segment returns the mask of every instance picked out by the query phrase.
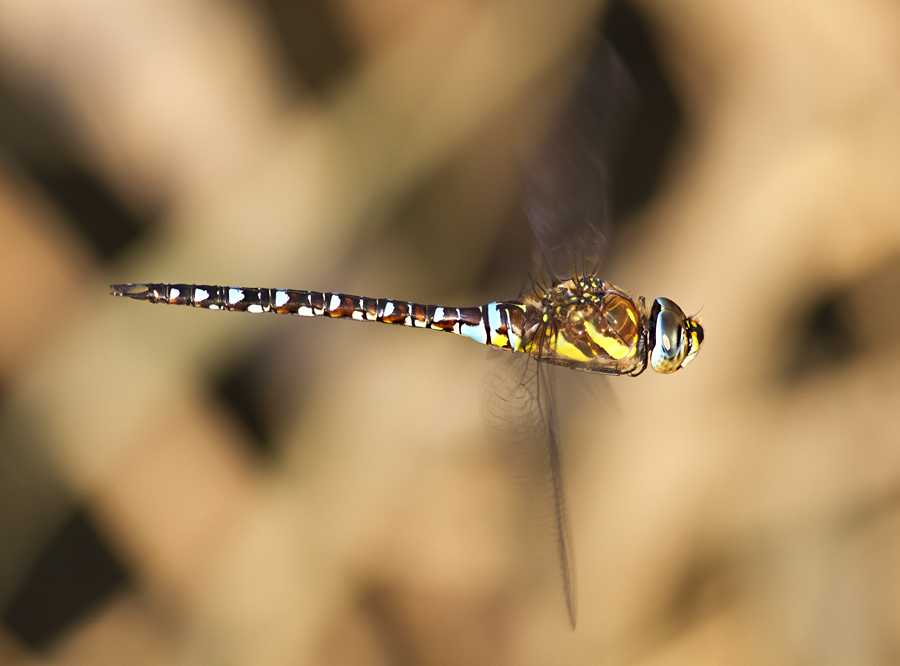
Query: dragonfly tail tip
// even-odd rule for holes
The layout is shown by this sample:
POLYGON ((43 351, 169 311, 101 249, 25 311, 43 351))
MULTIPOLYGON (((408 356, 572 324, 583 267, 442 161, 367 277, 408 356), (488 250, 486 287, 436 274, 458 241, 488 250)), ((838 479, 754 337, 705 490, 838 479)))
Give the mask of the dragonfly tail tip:
POLYGON ((110 286, 110 295, 134 298, 137 299, 145 299, 149 297, 150 290, 147 284, 114 284, 110 286))

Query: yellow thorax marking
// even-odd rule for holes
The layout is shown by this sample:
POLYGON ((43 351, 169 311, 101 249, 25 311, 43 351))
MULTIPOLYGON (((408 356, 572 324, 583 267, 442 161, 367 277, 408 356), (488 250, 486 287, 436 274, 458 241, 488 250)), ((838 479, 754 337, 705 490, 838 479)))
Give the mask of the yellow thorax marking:
POLYGON ((594 321, 589 321, 586 325, 589 337, 605 352, 612 358, 616 360, 621 360, 635 353, 636 347, 633 345, 624 344, 620 338, 613 331, 608 328, 602 331, 597 329, 594 321))
POLYGON ((583 352, 579 348, 568 341, 564 334, 564 330, 559 330, 551 341, 551 347, 561 356, 568 359, 576 361, 590 361, 592 357, 587 355, 583 352))

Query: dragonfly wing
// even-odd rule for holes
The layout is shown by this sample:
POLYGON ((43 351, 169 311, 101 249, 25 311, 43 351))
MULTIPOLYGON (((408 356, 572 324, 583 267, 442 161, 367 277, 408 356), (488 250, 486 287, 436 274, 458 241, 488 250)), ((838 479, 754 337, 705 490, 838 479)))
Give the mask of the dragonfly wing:
POLYGON ((570 100, 561 110, 523 175, 521 190, 526 214, 542 255, 541 273, 548 273, 557 279, 570 279, 574 274, 596 274, 608 244, 611 225, 611 162, 624 143, 628 121, 637 110, 637 90, 632 79, 610 44, 601 38, 587 59, 583 74, 572 91, 570 100))
POLYGON ((503 451, 504 462, 508 464, 512 474, 527 487, 532 515, 541 526, 552 526, 570 624, 575 627, 576 611, 573 560, 555 421, 553 369, 536 361, 533 357, 515 354, 494 359, 485 379, 486 397, 483 401, 486 421, 503 451))
POLYGON ((556 528, 557 546, 560 568, 570 624, 574 630, 576 619, 576 603, 574 581, 574 562, 567 513, 559 448, 557 440, 555 397, 552 368, 538 366, 537 376, 537 407, 541 415, 541 425, 544 431, 543 438, 543 455, 546 459, 545 471, 549 477, 548 481, 552 488, 553 512, 556 528))

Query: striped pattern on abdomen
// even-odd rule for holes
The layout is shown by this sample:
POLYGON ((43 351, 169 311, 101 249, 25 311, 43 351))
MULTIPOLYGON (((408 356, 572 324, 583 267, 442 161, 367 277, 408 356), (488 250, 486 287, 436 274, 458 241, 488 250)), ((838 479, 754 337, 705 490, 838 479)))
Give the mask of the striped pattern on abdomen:
POLYGON ((321 316, 374 322, 450 332, 490 346, 513 351, 525 351, 522 340, 526 326, 524 305, 516 301, 494 302, 476 307, 451 307, 338 293, 283 289, 235 287, 211 285, 148 283, 112 285, 113 294, 156 303, 193 306, 213 310, 284 314, 312 317, 321 316))

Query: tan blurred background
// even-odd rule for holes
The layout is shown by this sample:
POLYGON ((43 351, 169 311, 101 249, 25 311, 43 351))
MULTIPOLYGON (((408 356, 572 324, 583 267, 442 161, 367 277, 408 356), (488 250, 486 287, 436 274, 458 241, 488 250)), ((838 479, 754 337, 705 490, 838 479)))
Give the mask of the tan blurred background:
POLYGON ((578 627, 569 631, 552 550, 488 439, 480 415, 487 350, 446 336, 372 326, 153 307, 107 296, 110 282, 165 281, 319 289, 466 306, 516 295, 529 262, 496 269, 501 258, 528 253, 528 231, 515 220, 515 158, 537 126, 520 101, 548 95, 556 66, 596 31, 607 8, 595 2, 422 1, 0 0, 0 664, 890 664, 900 662, 900 356, 895 338, 900 328, 900 4, 887 0, 632 3, 625 9, 643 25, 679 111, 673 142, 649 169, 662 169, 649 198, 623 216, 603 277, 650 298, 664 294, 703 317, 708 342, 693 366, 674 376, 613 379, 560 376, 561 434, 577 574, 578 627))

